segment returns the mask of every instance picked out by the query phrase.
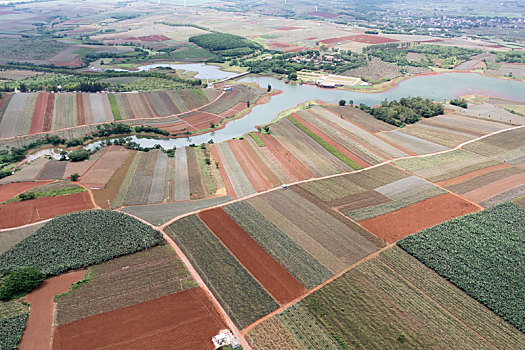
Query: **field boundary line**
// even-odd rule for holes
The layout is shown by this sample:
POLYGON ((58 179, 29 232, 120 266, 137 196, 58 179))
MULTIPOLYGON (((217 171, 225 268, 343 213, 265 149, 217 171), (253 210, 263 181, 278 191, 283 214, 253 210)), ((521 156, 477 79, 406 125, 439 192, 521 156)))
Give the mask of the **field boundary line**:
POLYGON ((383 252, 390 249, 396 245, 394 242, 393 244, 389 244, 371 254, 348 266, 322 283, 315 287, 309 290, 304 294, 298 298, 290 302, 283 305, 279 308, 260 319, 256 321, 250 325, 244 328, 242 332, 243 336, 246 336, 247 333, 256 326, 268 319, 280 313, 289 307, 299 302, 313 293, 330 283, 361 264, 370 260, 376 257, 383 252))

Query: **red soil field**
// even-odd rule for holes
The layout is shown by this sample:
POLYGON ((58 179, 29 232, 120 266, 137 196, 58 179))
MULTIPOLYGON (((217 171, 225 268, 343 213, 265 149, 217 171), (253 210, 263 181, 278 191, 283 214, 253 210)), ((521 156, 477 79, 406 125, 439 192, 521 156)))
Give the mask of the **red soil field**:
POLYGON ((22 182, 6 184, 0 186, 0 203, 6 201, 15 196, 19 194, 34 188, 52 182, 50 181, 43 181, 41 182, 22 182))
POLYGON ((3 94, 2 98, 0 100, 0 107, 1 107, 8 95, 7 94, 3 94))
POLYGON ((350 152, 325 134, 314 126, 294 113, 293 117, 310 130, 340 152, 358 164, 363 167, 367 167, 370 165, 354 154, 350 152))
POLYGON ((93 350, 97 349, 128 350, 150 349, 207 350, 215 349, 210 338, 226 327, 219 315, 200 288, 194 288, 185 291, 101 314, 70 323, 58 326, 55 331, 53 346, 53 350, 93 350))
POLYGON ((267 178, 270 183, 271 187, 275 187, 281 184, 281 181, 259 156, 256 152, 250 145, 247 141, 240 143, 242 149, 247 155, 249 157, 253 160, 255 160, 255 162, 262 173, 267 178))
POLYGON ((235 192, 227 174, 226 171, 222 165, 220 156, 219 155, 215 145, 213 143, 210 148, 212 157, 214 162, 219 162, 219 172, 220 174, 226 189, 227 195, 228 195, 234 199, 237 198, 235 192))
POLYGON ((442 187, 446 187, 461 183, 468 180, 481 175, 499 170, 506 168, 510 168, 511 165, 504 163, 505 164, 500 164, 474 171, 458 177, 435 183, 442 187))
POLYGON ((231 108, 219 114, 219 116, 223 117, 231 117, 239 113, 245 109, 246 107, 246 103, 240 102, 239 102, 231 108))
POLYGON ((289 48, 282 50, 285 52, 301 52, 305 50, 305 47, 300 46, 302 47, 297 47, 289 48))
POLYGON ((270 48, 282 48, 291 47, 295 45, 279 42, 273 41, 275 42, 271 42, 269 45, 270 48))
POLYGON ((261 160, 257 158, 251 158, 243 147, 244 143, 249 147, 246 141, 238 140, 229 140, 228 143, 232 152, 237 160, 241 166, 249 181, 252 185, 256 192, 261 192, 268 189, 272 187, 268 179, 267 179, 262 171, 261 166, 265 166, 261 160))
POLYGON ((386 214, 359 222, 359 224, 383 240, 388 243, 392 243, 411 234, 416 233, 424 229, 441 223, 456 217, 470 213, 479 211, 480 208, 452 194, 448 193, 422 201, 391 213, 386 214))
POLYGON ((192 131, 193 127, 182 121, 166 124, 157 124, 156 127, 167 131, 174 134, 178 133, 182 133, 188 131, 192 131))
POLYGON ((298 180, 304 180, 313 177, 313 174, 275 139, 271 135, 261 134, 257 136, 259 136, 265 144, 266 146, 276 157, 290 172, 298 180))
POLYGON ((472 191, 463 194, 462 196, 474 202, 478 203, 502 193, 511 189, 525 184, 525 173, 520 173, 522 174, 513 175, 493 182, 478 188, 472 191))
POLYGON ((37 98, 37 99, 34 111, 30 130, 30 134, 38 133, 43 131, 44 125, 44 118, 47 106, 47 102, 49 94, 47 93, 40 93, 37 98))
POLYGON ((92 188, 100 189, 105 187, 113 175, 127 158, 130 152, 130 151, 122 147, 116 146, 111 146, 86 173, 81 179, 81 183, 92 188))
POLYGON ((87 270, 82 270, 64 274, 47 279, 40 287, 29 294, 23 300, 31 304, 30 313, 25 331, 23 335, 19 349, 22 350, 49 349, 51 344, 50 342, 52 335, 54 311, 54 296, 60 294, 69 290, 71 284, 84 278, 87 270))
POLYGON ((373 35, 361 34, 362 35, 357 35, 335 38, 326 39, 320 41, 320 43, 329 44, 346 41, 353 41, 362 43, 377 44, 382 43, 397 42, 398 40, 373 35))
POLYGON ((55 95, 53 94, 49 94, 45 111, 43 122, 43 131, 50 131, 52 126, 53 113, 54 107, 55 95))
POLYGON ((140 41, 149 42, 164 41, 171 40, 170 38, 164 35, 147 35, 149 36, 138 37, 137 39, 140 41))
POLYGON ((76 94, 77 115, 77 125, 84 125, 86 124, 85 120, 84 109, 83 103, 82 94, 76 94))
POLYGON ((296 299, 306 292, 305 288, 282 266, 270 255, 248 234, 221 208, 216 208, 203 211, 198 214, 201 219, 224 244, 241 263, 261 284, 281 305, 296 299))
POLYGON ((220 116, 207 112, 200 112, 200 111, 196 114, 192 115, 188 117, 183 117, 183 121, 189 124, 191 126, 187 129, 196 131, 197 130, 206 129, 210 127, 210 123, 212 122, 216 124, 222 119, 220 116))
POLYGON ((351 36, 349 40, 356 42, 373 44, 377 44, 395 42, 400 41, 398 40, 384 37, 380 37, 375 35, 361 34, 362 35, 351 36))
POLYGON ((21 226, 51 218, 65 214, 94 208, 88 192, 83 192, 74 194, 62 196, 38 198, 33 200, 9 203, 0 205, 0 229, 21 226))

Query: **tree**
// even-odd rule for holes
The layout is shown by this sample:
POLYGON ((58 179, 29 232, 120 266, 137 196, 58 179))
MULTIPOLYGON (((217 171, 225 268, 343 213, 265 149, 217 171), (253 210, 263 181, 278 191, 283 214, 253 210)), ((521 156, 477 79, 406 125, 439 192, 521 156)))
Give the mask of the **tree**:
POLYGON ((27 86, 23 83, 21 83, 19 88, 20 92, 27 92, 27 86))
POLYGON ((248 99, 247 104, 247 108, 250 108, 250 102, 248 99))
POLYGON ((19 201, 24 201, 31 200, 36 198, 36 194, 33 192, 29 192, 27 193, 22 193, 18 195, 18 198, 21 200, 19 201))
POLYGON ((297 74, 296 72, 292 72, 288 74, 288 79, 292 81, 296 81, 297 79, 297 74))
POLYGON ((215 128, 215 124, 212 122, 210 122, 210 128, 215 128))
POLYGON ((346 102, 346 101, 342 99, 340 100, 339 101, 339 106, 345 106, 346 102))
POLYGON ((90 153, 88 150, 83 149, 79 149, 68 153, 68 156, 72 162, 77 162, 89 159, 90 153))
POLYGON ((0 300, 9 300, 29 292, 41 285, 45 278, 45 274, 33 267, 28 267, 26 268, 22 268, 12 271, 5 272, 0 275, 0 279, 2 282, 0 288, 0 300))
POLYGON ((263 127, 264 131, 264 132, 269 134, 270 132, 270 127, 271 126, 267 125, 263 127))
POLYGON ((71 181, 76 182, 77 182, 80 177, 80 175, 78 173, 74 173, 70 175, 70 177, 71 181))
POLYGON ((354 103, 355 102, 351 99, 348 101, 349 105, 353 105, 354 103))
MULTIPOLYGON (((269 83, 267 87, 267 92, 270 92, 272 88, 272 87, 269 83)), ((1 94, 0 97, 1 99, 1 94)))

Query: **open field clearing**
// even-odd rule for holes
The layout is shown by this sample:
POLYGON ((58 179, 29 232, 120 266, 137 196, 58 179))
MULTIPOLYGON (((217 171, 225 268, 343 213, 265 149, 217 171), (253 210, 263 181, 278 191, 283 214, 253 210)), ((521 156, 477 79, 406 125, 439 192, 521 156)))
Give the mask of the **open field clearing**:
POLYGON ((428 229, 416 235, 406 238, 399 243, 401 247, 451 282, 488 307, 518 328, 523 331, 525 326, 523 318, 523 305, 520 301, 525 293, 522 270, 519 266, 519 261, 524 257, 523 222, 524 209, 512 203, 508 203, 474 214, 465 216, 428 229))
POLYGON ((60 181, 55 181, 50 183, 45 182, 41 183, 41 186, 28 190, 8 200, 6 203, 21 201, 23 201, 22 195, 28 195, 32 194, 36 197, 34 198, 53 197, 73 194, 76 193, 85 192, 86 189, 72 182, 60 181))
POLYGON ((155 225, 161 225, 180 215, 218 205, 232 200, 232 198, 228 196, 219 196, 221 197, 216 197, 204 199, 162 204, 125 207, 120 210, 122 211, 137 216, 155 225))
POLYGON ((162 235, 145 224, 124 214, 105 210, 91 210, 57 217, 47 223, 36 232, 0 255, 0 264, 7 268, 17 268, 29 266, 34 266, 47 275, 57 275, 66 271, 80 268, 105 261, 119 256, 132 253, 155 246, 164 242, 162 235))
POLYGON ((0 228, 5 228, 16 227, 51 218, 61 215, 94 208, 88 192, 79 193, 57 197, 39 198, 27 201, 16 202, 0 205, 0 228))
POLYGON ((42 169, 38 176, 38 180, 53 180, 60 179, 64 178, 64 173, 68 162, 63 161, 49 160, 42 169))
POLYGON ((162 202, 164 200, 165 188, 166 177, 167 173, 168 157, 166 153, 159 151, 157 155, 157 160, 155 166, 151 187, 147 202, 149 204, 162 202))
POLYGON ((177 148, 175 152, 175 190, 174 188, 175 195, 174 197, 175 201, 180 201, 189 200, 190 196, 189 179, 187 160, 187 154, 185 148, 177 148))
POLYGON ((262 214, 246 202, 239 202, 223 207, 224 211, 248 234, 274 258, 278 262, 284 267, 302 284, 307 288, 310 289, 320 284, 332 276, 332 273, 311 255, 271 222, 266 219, 262 214))
POLYGON ((194 288, 183 292, 177 293, 83 319, 75 322, 58 326, 55 331, 53 343, 53 350, 69 349, 73 347, 77 349, 103 349, 110 345, 112 349, 166 348, 171 347, 177 349, 198 349, 209 350, 214 348, 210 338, 226 326, 203 292, 200 288, 194 288))
POLYGON ((2 185, 14 182, 29 182, 35 180, 38 175, 42 169, 49 160, 44 158, 39 158, 25 166, 19 171, 15 172, 15 174, 4 178, 0 179, 0 183, 2 185))
POLYGON ((124 199, 123 204, 130 205, 147 204, 150 193, 153 178, 159 151, 155 150, 144 153, 138 151, 128 173, 128 176, 132 176, 130 179, 126 178, 119 192, 123 190, 124 199), (130 186, 126 186, 128 180, 130 186), (136 168, 134 164, 137 159, 136 168))
POLYGON ((402 133, 406 134, 449 148, 453 148, 461 144, 474 138, 474 136, 448 129, 444 127, 433 125, 429 125, 425 123, 416 123, 418 124, 409 125, 403 128, 402 133))
POLYGON ((118 309, 165 296, 195 287, 196 285, 183 264, 177 257, 169 246, 164 245, 133 254, 117 258, 89 268, 89 282, 57 298, 57 325, 64 324, 105 312, 118 309))
POLYGON ((525 128, 520 128, 493 135, 469 144, 463 147, 464 149, 486 156, 494 158, 500 161, 504 161, 510 164, 519 163, 523 162, 521 157, 525 156, 525 152, 523 144, 523 138, 525 134, 525 128))
POLYGON ((199 273, 209 288, 238 327, 243 328, 276 309, 278 305, 272 298, 230 253, 196 215, 192 215, 179 220, 168 226, 165 230, 177 243, 199 273))
POLYGON ((476 206, 458 197, 451 194, 441 194, 421 201, 393 212, 368 219, 359 222, 362 226, 388 243, 392 243, 402 238, 426 228, 465 214, 471 213, 480 210, 476 206))
POLYGON ((280 143, 316 176, 324 176, 346 171, 352 170, 352 168, 341 161, 325 149, 313 139, 298 128, 289 119, 283 119, 276 124, 272 129, 273 135, 280 143))
POLYGON ((293 335, 277 317, 272 317, 257 325, 247 333, 246 337, 252 349, 259 350, 281 349, 282 350, 293 350, 300 349, 301 347, 300 343, 295 339, 293 335))
POLYGON ((20 182, 16 183, 12 183, 8 184, 0 185, 0 203, 8 200, 16 196, 21 193, 28 191, 36 187, 44 185, 49 182, 20 182))
POLYGON ((110 180, 106 184, 104 188, 99 190, 92 190, 91 192, 93 195, 96 204, 103 208, 111 209, 113 204, 115 204, 115 200, 120 191, 121 187, 125 186, 124 182, 127 176, 137 152, 130 151, 127 158, 123 161, 120 167, 114 173, 110 180))
POLYGON ((248 234, 221 208, 216 208, 202 211, 197 215, 206 225, 220 240, 225 246, 239 261, 281 305, 293 300, 301 296, 306 290, 294 277, 269 254, 248 234))
POLYGON ((416 349, 440 347, 463 349, 519 347, 524 339, 524 335, 471 298, 462 291, 436 274, 400 249, 392 248, 346 273, 342 276, 276 316, 260 324, 247 334, 255 349, 268 349, 264 339, 260 343, 255 335, 259 330, 271 327, 267 322, 280 325, 273 319, 277 318, 305 349, 390 348, 416 349), (324 339, 325 345, 315 344, 324 339))
POLYGON ((81 183, 91 188, 104 188, 114 174, 120 167, 129 155, 130 151, 124 148, 117 146, 111 146, 85 174, 81 178, 81 183))
POLYGON ((470 104, 467 110, 461 111, 467 115, 471 115, 496 122, 510 123, 514 125, 525 125, 525 117, 520 116, 512 113, 508 111, 503 108, 496 105, 485 103, 481 104, 477 105, 470 104))
POLYGON ((486 157, 462 150, 456 150, 422 158, 411 158, 396 160, 394 164, 416 175, 424 178, 432 182, 438 182, 448 180, 475 171, 493 166, 499 164, 497 161, 486 157))
POLYGON ((201 169, 197 157, 197 149, 194 147, 187 147, 186 150, 187 156, 188 176, 191 198, 192 199, 201 199, 207 196, 206 190, 204 184, 204 180, 201 174, 201 169))
POLYGON ((246 176, 241 166, 238 161, 235 157, 230 148, 228 143, 219 143, 212 146, 217 150, 218 155, 221 160, 219 166, 223 168, 232 186, 234 193, 237 197, 243 197, 255 193, 255 190, 246 176))
POLYGON ((0 254, 2 254, 13 246, 34 233, 41 227, 45 224, 43 223, 21 228, 16 228, 11 230, 0 232, 0 254))
POLYGON ((442 151, 449 149, 449 148, 434 142, 423 139, 407 133, 405 133, 401 130, 394 130, 396 131, 385 132, 380 135, 389 141, 413 152, 418 155, 434 153, 442 151))
POLYGON ((378 250, 383 245, 378 240, 360 227, 343 216, 333 211, 329 207, 323 208, 318 206, 321 202, 315 204, 315 198, 305 198, 306 192, 298 194, 295 187, 288 190, 276 191, 246 201, 263 214, 267 220, 271 222, 328 269, 333 272, 339 271, 341 267, 349 265, 378 250), (275 215, 276 221, 272 221, 275 215))

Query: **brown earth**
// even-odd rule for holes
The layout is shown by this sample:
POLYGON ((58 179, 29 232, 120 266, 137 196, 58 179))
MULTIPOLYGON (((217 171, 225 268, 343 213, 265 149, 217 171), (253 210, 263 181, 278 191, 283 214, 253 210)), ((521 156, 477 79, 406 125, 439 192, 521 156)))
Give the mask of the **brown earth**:
POLYGON ((92 193, 94 197, 95 203, 102 208, 108 207, 108 202, 113 203, 118 193, 127 174, 129 168, 134 158, 135 152, 130 152, 128 156, 117 171, 114 174, 104 188, 100 190, 93 190, 92 193))
POLYGON ((75 194, 55 197, 38 198, 33 200, 16 202, 0 205, 0 229, 21 226, 66 214, 89 209, 93 209, 93 205, 88 191, 75 194))
POLYGON ((237 160, 241 166, 246 176, 256 192, 261 192, 272 187, 269 181, 264 175, 262 171, 261 166, 266 166, 258 158, 252 159, 246 152, 243 148, 244 143, 249 147, 249 145, 243 140, 231 140, 227 142, 232 152, 237 160))
POLYGON ((226 194, 230 196, 234 199, 237 197, 234 190, 230 180, 222 164, 221 158, 220 158, 215 144, 212 144, 210 148, 213 161, 218 163, 219 172, 226 189, 226 194))
POLYGON ((214 349, 211 339, 219 330, 226 328, 219 315, 200 288, 194 288, 189 290, 94 316, 71 323, 58 326, 55 331, 53 350, 85 350, 108 349, 136 350, 149 349, 209 350, 214 349))
POLYGON ((402 238, 456 217, 470 213, 479 211, 481 209, 457 196, 447 193, 423 201, 393 212, 359 222, 359 224, 383 240, 388 243, 393 243, 402 238))
POLYGON ((296 299, 305 293, 306 289, 282 266, 270 255, 249 235, 221 208, 216 208, 203 211, 198 214, 201 219, 210 229, 224 244, 242 264, 281 305, 296 299))
POLYGON ((30 129, 30 134, 38 133, 43 131, 44 124, 44 120, 45 112, 47 107, 48 93, 40 93, 37 98, 30 129))
POLYGON ((196 149, 192 147, 186 148, 187 162, 188 174, 189 186, 191 195, 191 199, 201 199, 206 197, 206 192, 201 173, 199 164, 196 157, 196 149))
POLYGON ((48 97, 44 115, 43 122, 43 127, 42 131, 46 132, 51 130, 52 124, 54 105, 55 99, 55 95, 53 94, 49 94, 48 97))
POLYGON ((474 202, 478 203, 511 189, 519 186, 525 184, 525 173, 521 173, 516 175, 510 176, 500 180, 495 181, 472 191, 466 193, 462 195, 464 197, 474 202))
POLYGON ((290 172, 298 180, 304 180, 314 177, 313 173, 309 170, 300 162, 274 138, 271 135, 261 134, 257 136, 259 136, 265 144, 268 149, 273 153, 283 166, 285 166, 290 172))
POLYGON ((248 142, 244 142, 240 144, 242 149, 246 154, 249 158, 253 159, 262 173, 268 180, 271 186, 270 188, 278 186, 282 183, 280 179, 277 176, 259 156, 256 151, 252 148, 254 147, 259 147, 253 143, 252 147, 248 142))
POLYGON ((503 162, 503 164, 499 164, 478 170, 447 180, 435 183, 442 187, 447 187, 455 185, 474 178, 491 172, 500 170, 505 168, 509 168, 512 166, 503 162))
POLYGON ((77 125, 85 125, 86 123, 84 111, 84 106, 82 96, 82 94, 78 93, 80 94, 76 94, 77 115, 77 125))
POLYGON ((61 293, 65 292, 70 288, 71 284, 84 278, 86 270, 81 270, 68 273, 47 279, 40 287, 29 294, 23 300, 31 304, 29 317, 26 328, 23 335, 19 349, 22 350, 43 350, 50 349, 53 328, 54 306, 54 296, 61 293))
POLYGON ((99 189, 105 187, 113 175, 127 158, 130 152, 129 150, 119 146, 111 146, 109 150, 105 152, 87 173, 83 175, 80 182, 90 187, 99 189))
POLYGON ((52 182, 50 181, 43 181, 41 182, 22 182, 0 185, 0 203, 8 200, 11 198, 34 188, 52 182))
POLYGON ((350 152, 332 139, 327 135, 311 124, 296 114, 293 114, 293 117, 315 134, 325 141, 333 147, 344 155, 358 164, 362 167, 366 167, 371 166, 367 162, 350 152))

